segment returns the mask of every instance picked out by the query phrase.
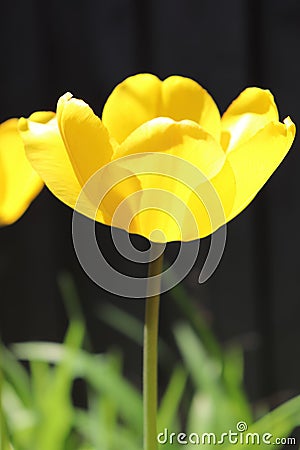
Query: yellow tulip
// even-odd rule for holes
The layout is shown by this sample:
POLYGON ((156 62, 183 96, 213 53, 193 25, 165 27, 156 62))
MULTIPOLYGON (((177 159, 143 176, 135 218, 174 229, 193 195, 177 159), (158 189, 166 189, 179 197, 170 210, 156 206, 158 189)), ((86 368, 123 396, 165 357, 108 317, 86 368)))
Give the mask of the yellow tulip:
POLYGON ((26 210, 32 201, 42 189, 43 183, 41 179, 32 168, 26 157, 23 143, 18 131, 18 119, 13 118, 6 121, 0 125, 0 225, 7 225, 12 223, 19 219, 26 210))
POLYGON ((163 81, 150 74, 139 74, 128 78, 115 88, 105 104, 101 121, 87 104, 67 93, 58 100, 57 114, 41 112, 33 114, 29 119, 20 119, 19 126, 28 159, 53 193, 66 204, 86 215, 110 226, 116 226, 158 242, 179 240, 186 241, 206 236, 241 212, 248 205, 285 157, 294 140, 295 126, 289 117, 280 122, 272 94, 268 91, 253 87, 245 90, 233 102, 221 118, 218 108, 209 93, 193 80, 178 76, 172 76, 163 81), (87 183, 92 176, 94 181, 87 183))

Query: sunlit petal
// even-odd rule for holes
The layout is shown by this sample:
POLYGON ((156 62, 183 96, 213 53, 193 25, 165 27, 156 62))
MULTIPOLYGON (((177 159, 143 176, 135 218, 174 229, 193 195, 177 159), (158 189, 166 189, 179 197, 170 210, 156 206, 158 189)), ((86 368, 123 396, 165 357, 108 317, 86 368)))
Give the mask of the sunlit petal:
POLYGON ((224 114, 221 119, 222 131, 222 145, 227 152, 247 141, 250 137, 254 135, 268 123, 272 121, 278 121, 278 111, 273 96, 269 91, 254 87, 246 89, 233 101, 224 114))
MULTIPOLYGON (((160 118, 151 121, 143 125, 132 133, 123 143, 115 155, 115 162, 135 174, 140 181, 141 189, 139 197, 139 205, 140 211, 136 211, 137 217, 131 227, 131 231, 153 240, 154 233, 160 231, 160 236, 164 235, 165 241, 180 240, 190 240, 208 234, 225 222, 227 214, 223 212, 222 202, 218 201, 218 206, 222 213, 222 217, 212 225, 209 216, 213 214, 212 209, 212 199, 208 200, 207 196, 211 191, 215 192, 211 182, 217 175, 225 163, 225 155, 219 144, 206 132, 194 122, 188 121, 176 122, 170 119, 160 118)), ((226 191, 232 206, 234 197, 234 181, 229 183, 225 180, 227 184, 226 191)))
POLYGON ((236 216, 249 204, 273 173, 285 157, 293 142, 295 135, 295 126, 289 117, 283 123, 277 122, 272 122, 268 124, 250 139, 238 147, 229 152, 227 156, 227 160, 230 164, 233 170, 236 181, 236 195, 233 209, 230 215, 229 220, 236 216))
MULTIPOLYGON (((75 208, 76 203, 82 187, 76 175, 58 128, 56 117, 52 114, 45 118, 41 115, 45 113, 35 113, 27 119, 22 118, 19 122, 19 128, 25 147, 27 157, 33 167, 43 179, 50 191, 64 203, 73 208, 75 208)), ((85 203, 86 215, 89 210, 94 218, 94 206, 90 203, 89 199, 85 197, 85 203)), ((103 216, 99 216, 100 221, 103 216)))
POLYGON ((220 114, 218 108, 213 99, 206 90, 193 80, 185 77, 177 76, 172 76, 162 81, 162 110, 160 115, 171 118, 176 121, 189 120, 196 122, 215 138, 215 140, 219 141, 221 128, 220 119, 220 114))
POLYGON ((144 123, 158 117, 167 117, 176 121, 187 120, 194 121, 199 124, 217 140, 219 140, 220 132, 220 117, 218 109, 211 96, 199 84, 192 80, 181 76, 173 76, 161 81, 155 76, 150 74, 139 74, 128 78, 118 85, 113 91, 109 97, 104 107, 102 119, 104 124, 107 128, 112 136, 120 143, 131 133, 137 128, 144 123))
POLYGON ((110 161, 113 151, 109 135, 106 129, 99 118, 95 115, 90 107, 84 101, 73 98, 71 94, 67 93, 59 99, 57 107, 57 122, 71 162, 78 179, 83 186, 86 182, 97 170, 110 161))
POLYGON ((209 178, 216 174, 222 165, 225 158, 224 153, 219 143, 213 139, 213 137, 197 124, 189 120, 178 122, 168 118, 158 118, 144 124, 133 132, 120 146, 114 155, 113 160, 123 156, 149 152, 157 152, 164 153, 180 157, 194 165, 206 176, 209 178))

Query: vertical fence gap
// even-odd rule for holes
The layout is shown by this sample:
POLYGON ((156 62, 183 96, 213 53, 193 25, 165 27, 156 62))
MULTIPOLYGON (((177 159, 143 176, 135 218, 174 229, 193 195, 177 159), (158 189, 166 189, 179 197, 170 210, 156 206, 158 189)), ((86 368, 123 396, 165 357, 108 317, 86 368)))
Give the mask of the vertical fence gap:
MULTIPOLYGON (((254 217, 254 242, 255 282, 257 295, 255 299, 255 313, 256 324, 260 339, 259 357, 260 377, 260 385, 258 388, 260 396, 269 396, 275 393, 276 387, 274 376, 274 361, 272 313, 271 284, 272 280, 270 262, 271 251, 270 228, 270 214, 268 198, 268 189, 264 189, 263 194, 258 196, 255 202, 254 217)), ((264 11, 264 0, 248 0, 248 37, 249 49, 248 68, 249 84, 260 87, 264 87, 265 81, 265 67, 266 61, 264 55, 267 50, 264 39, 266 30, 265 30, 263 17, 264 11)))
POLYGON ((135 0, 134 2, 136 30, 136 58, 137 72, 151 72, 152 65, 153 61, 152 40, 152 17, 151 2, 146 2, 139 0, 135 0))

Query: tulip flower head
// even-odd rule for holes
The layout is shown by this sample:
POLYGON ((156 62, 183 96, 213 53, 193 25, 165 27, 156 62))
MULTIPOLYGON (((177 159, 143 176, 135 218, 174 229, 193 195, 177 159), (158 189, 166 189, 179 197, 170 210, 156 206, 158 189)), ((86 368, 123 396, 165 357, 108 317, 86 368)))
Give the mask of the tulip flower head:
POLYGON ((18 131, 18 119, 13 118, 8 120, 0 125, 0 225, 7 225, 12 223, 19 219, 26 210, 32 201, 42 189, 43 183, 41 179, 33 169, 26 157, 23 142, 18 131))
POLYGON ((117 86, 110 95, 103 109, 101 120, 86 103, 73 97, 68 92, 58 100, 57 114, 40 112, 20 121, 19 126, 28 159, 49 188, 58 198, 68 205, 106 225, 122 228, 129 232, 139 234, 155 242, 188 241, 206 236, 239 214, 252 200, 284 158, 292 144, 295 134, 295 126, 289 117, 280 123, 277 109, 272 95, 269 91, 253 87, 245 90, 234 100, 222 117, 212 97, 196 81, 178 76, 172 76, 162 81, 152 74, 140 74, 128 78, 117 86))

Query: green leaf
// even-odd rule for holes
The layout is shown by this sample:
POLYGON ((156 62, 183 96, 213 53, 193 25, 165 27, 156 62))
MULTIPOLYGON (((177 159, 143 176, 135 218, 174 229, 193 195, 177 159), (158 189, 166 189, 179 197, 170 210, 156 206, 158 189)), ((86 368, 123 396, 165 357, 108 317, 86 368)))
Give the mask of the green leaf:
POLYGON ((158 415, 158 430, 163 430, 161 429, 172 427, 176 418, 177 418, 178 414, 179 405, 182 399, 186 383, 187 377, 186 371, 184 370, 182 366, 177 366, 174 370, 171 378, 163 397, 159 408, 158 415))
MULTIPOLYGON (((108 304, 97 310, 97 315, 101 321, 109 325, 117 331, 123 334, 141 347, 143 346, 143 322, 136 318, 119 308, 111 304, 108 304)), ((164 340, 159 337, 159 351, 158 356, 160 364, 163 365, 167 364, 168 369, 169 367, 170 356, 172 355, 172 350, 167 344, 164 340)))
POLYGON ((219 381, 222 369, 221 362, 216 359, 209 357, 204 347, 192 329, 187 324, 180 324, 175 327, 174 332, 177 344, 181 353, 186 366, 189 371, 194 383, 197 388, 205 391, 214 393, 219 392, 221 388, 219 384, 219 381))
MULTIPOLYGON (((172 296, 181 312, 188 322, 193 328, 197 335, 201 340, 208 353, 220 360, 222 360, 222 353, 221 349, 217 340, 204 319, 199 308, 199 302, 196 303, 190 295, 185 288, 183 283, 178 284, 170 291, 170 295, 172 296)), ((170 270, 168 276, 171 280, 172 274, 170 270)))
POLYGON ((232 397, 232 393, 228 388, 224 380, 222 371, 223 367, 222 361, 215 357, 210 356, 204 346, 195 333, 187 324, 180 324, 175 329, 175 337, 186 367, 190 374, 196 390, 190 409, 188 417, 187 428, 190 433, 196 430, 200 433, 209 432, 220 433, 236 424, 237 420, 241 417, 245 409, 243 401, 241 404, 237 402, 237 396, 232 397))
MULTIPOLYGON (((34 409, 37 417, 37 422, 35 428, 32 433, 32 439, 30 448, 38 450, 63 450, 66 439, 71 430, 73 409, 71 401, 71 392, 74 376, 74 367, 77 357, 77 352, 82 343, 84 335, 84 327, 80 320, 73 320, 70 324, 63 346, 66 350, 64 358, 59 361, 55 367, 50 367, 46 359, 31 361, 33 397, 35 401, 34 409)), ((34 348, 34 344, 26 344, 30 354, 34 348)))
POLYGON ((97 315, 99 319, 103 321, 135 342, 140 346, 144 345, 143 344, 143 325, 141 321, 137 319, 132 315, 111 304, 107 304, 97 311, 97 315))
POLYGON ((30 384, 30 380, 29 376, 27 372, 21 363, 19 363, 13 353, 11 352, 0 343, 0 350, 1 354, 0 363, 0 368, 2 369, 6 379, 13 387, 23 403, 27 407, 31 406, 32 402, 31 389, 30 384))
POLYGON ((223 374, 222 374, 228 395, 230 397, 233 408, 236 406, 236 416, 243 417, 243 419, 250 423, 252 422, 252 412, 243 387, 243 354, 241 349, 236 345, 228 348, 224 354, 223 365, 223 374))
MULTIPOLYGON (((73 377, 85 378, 92 388, 101 394, 106 394, 116 402, 120 416, 128 425, 138 433, 141 433, 142 425, 142 401, 140 393, 127 382, 115 369, 110 360, 103 355, 92 355, 82 350, 76 351, 76 357, 73 362, 73 377)), ((66 359, 70 351, 61 344, 49 343, 23 343, 21 344, 15 344, 13 348, 18 357, 24 359, 44 361, 55 364, 66 359)))

